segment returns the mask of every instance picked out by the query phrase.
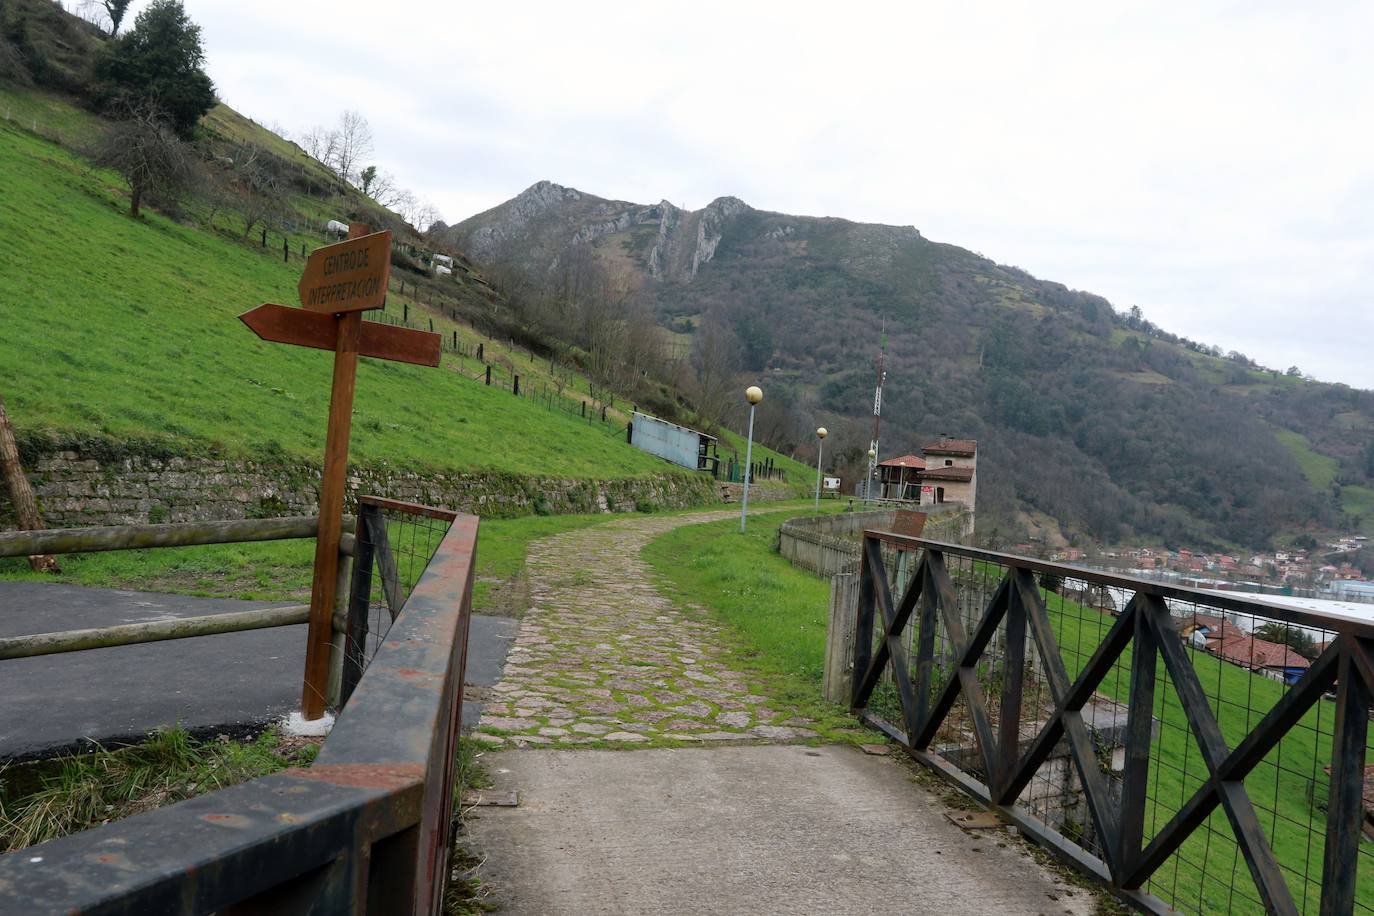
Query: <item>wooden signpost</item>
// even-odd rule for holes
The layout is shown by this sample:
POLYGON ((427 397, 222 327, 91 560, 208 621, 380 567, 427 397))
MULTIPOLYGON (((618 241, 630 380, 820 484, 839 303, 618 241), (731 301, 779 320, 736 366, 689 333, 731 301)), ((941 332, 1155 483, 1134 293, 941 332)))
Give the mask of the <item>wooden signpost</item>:
POLYGON ((368 233, 368 227, 354 223, 346 241, 320 248, 310 255, 298 287, 302 310, 266 303, 239 316, 262 340, 333 351, 335 356, 323 471, 320 489, 319 525, 312 586, 301 711, 306 720, 320 719, 325 710, 334 605, 336 598, 339 550, 358 355, 430 366, 439 366, 441 335, 361 321, 361 312, 384 306, 390 268, 391 232, 368 233))

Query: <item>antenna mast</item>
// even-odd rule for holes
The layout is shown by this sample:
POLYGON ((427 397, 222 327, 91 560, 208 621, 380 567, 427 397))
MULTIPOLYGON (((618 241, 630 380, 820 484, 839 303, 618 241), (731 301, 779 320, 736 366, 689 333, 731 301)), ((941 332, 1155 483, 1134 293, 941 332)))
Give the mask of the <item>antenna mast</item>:
POLYGON ((870 495, 871 486, 877 475, 878 454, 880 430, 882 398, 882 388, 885 377, 885 350, 887 341, 884 315, 880 340, 880 350, 877 362, 877 375, 873 411, 874 426, 870 449, 870 455, 866 493, 870 495))

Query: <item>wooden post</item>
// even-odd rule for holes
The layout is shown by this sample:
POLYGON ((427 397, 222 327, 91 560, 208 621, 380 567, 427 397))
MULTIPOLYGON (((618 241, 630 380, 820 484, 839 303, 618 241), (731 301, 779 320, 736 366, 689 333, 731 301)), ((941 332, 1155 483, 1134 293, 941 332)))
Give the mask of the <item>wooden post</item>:
MULTIPOLYGON (((42 530, 45 526, 37 507, 32 489, 21 465, 14 434, 3 401, 0 396, 0 471, 5 479, 12 503, 16 512, 19 528, 23 530, 42 530)), ((60 569, 56 557, 49 555, 30 555, 28 561, 33 571, 59 573, 60 569)))
POLYGON ((830 600, 823 677, 823 694, 826 700, 848 706, 852 699, 855 631, 858 617, 858 575, 843 572, 831 578, 830 600))
POLYGON ((336 317, 338 330, 323 471, 320 492, 320 518, 312 585, 310 621, 302 698, 303 717, 307 720, 316 720, 324 714, 329 673, 331 622, 335 604, 348 450, 362 320, 360 312, 348 312, 336 317))

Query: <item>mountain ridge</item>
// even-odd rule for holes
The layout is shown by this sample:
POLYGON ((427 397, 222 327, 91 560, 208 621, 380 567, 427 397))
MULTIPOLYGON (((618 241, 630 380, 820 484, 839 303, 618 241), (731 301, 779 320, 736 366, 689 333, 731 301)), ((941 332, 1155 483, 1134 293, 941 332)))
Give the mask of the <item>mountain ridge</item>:
POLYGON ((578 248, 634 279, 635 299, 696 347, 703 323, 724 326, 739 347, 742 373, 766 380, 770 401, 793 415, 777 422, 773 444, 805 453, 815 424, 838 430, 836 456, 854 467, 868 444, 874 372, 881 328, 890 339, 882 454, 910 451, 944 431, 981 439, 980 513, 999 534, 1016 539, 1052 520, 1068 535, 1109 542, 1142 537, 1200 544, 1259 544, 1307 530, 1367 529, 1374 520, 1374 462, 1363 451, 1374 426, 1374 393, 1294 378, 1157 328, 1135 311, 1119 311, 1104 297, 1041 278, 949 243, 929 240, 916 228, 760 211, 736 197, 720 197, 698 210, 606 198, 541 180, 512 199, 443 230, 444 238, 479 261, 545 283, 578 248), (1314 463, 1337 470, 1310 474, 1314 463))

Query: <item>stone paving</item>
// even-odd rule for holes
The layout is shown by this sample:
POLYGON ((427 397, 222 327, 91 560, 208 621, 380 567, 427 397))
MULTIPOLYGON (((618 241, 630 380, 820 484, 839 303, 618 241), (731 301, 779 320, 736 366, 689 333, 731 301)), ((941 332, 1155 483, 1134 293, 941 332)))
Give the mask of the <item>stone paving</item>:
POLYGON ((640 558, 640 548, 652 538, 677 526, 731 517, 731 511, 668 517, 645 517, 606 523, 545 538, 530 544, 527 562, 532 598, 500 680, 484 705, 478 738, 509 746, 631 745, 803 739, 818 737, 817 723, 776 702, 759 678, 731 668, 721 628, 699 613, 681 610, 653 586, 651 569, 640 558))

